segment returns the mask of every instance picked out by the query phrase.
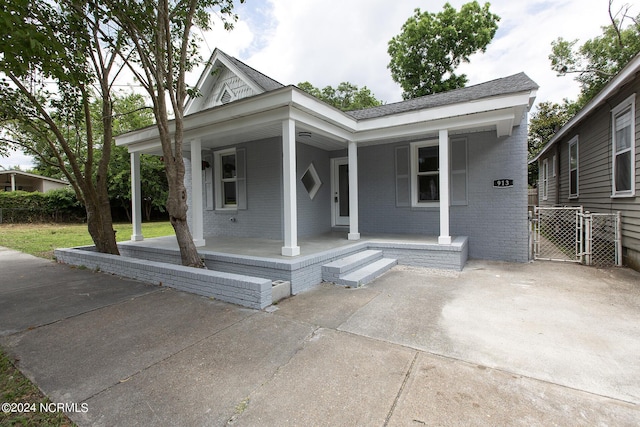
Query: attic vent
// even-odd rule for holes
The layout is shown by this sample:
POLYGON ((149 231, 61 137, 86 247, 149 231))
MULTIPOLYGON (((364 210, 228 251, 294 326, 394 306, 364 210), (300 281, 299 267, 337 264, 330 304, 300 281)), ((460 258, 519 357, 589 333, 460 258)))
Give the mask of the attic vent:
POLYGON ((221 102, 222 104, 226 104, 230 102, 232 100, 232 96, 229 92, 229 91, 225 89, 221 97, 221 102))

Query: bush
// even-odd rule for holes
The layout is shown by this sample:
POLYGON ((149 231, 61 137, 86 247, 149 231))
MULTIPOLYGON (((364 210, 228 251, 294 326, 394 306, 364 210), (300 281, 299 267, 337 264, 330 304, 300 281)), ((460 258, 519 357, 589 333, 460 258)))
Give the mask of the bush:
POLYGON ((52 190, 46 193, 17 191, 13 192, 0 192, 0 223, 22 223, 45 222, 83 222, 86 218, 86 213, 84 207, 77 199, 73 190, 67 188, 52 190))

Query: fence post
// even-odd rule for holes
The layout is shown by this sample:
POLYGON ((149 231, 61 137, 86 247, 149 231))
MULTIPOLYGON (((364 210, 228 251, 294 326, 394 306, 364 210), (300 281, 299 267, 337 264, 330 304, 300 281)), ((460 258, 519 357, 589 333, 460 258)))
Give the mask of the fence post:
POLYGON ((616 214, 615 227, 615 261, 617 266, 623 266, 622 257, 622 242, 621 219, 621 212, 617 210, 616 214))
POLYGON ((586 265, 592 265, 592 217, 589 211, 584 212, 584 254, 585 256, 584 261, 586 265))

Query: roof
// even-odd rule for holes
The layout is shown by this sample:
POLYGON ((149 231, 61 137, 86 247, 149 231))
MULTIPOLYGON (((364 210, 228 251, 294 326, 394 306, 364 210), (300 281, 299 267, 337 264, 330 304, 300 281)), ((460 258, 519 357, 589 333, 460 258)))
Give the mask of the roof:
POLYGON ((244 63, 236 58, 228 55, 219 49, 215 50, 231 62, 243 72, 249 78, 257 85, 265 91, 269 91, 277 89, 284 87, 284 85, 269 77, 249 66, 244 63))
POLYGON ((52 178, 31 173, 21 171, 17 170, 0 170, 0 175, 19 175, 32 178, 40 179, 48 181, 62 184, 69 185, 68 181, 52 178))
POLYGON ((390 104, 359 110, 350 111, 345 113, 358 120, 374 118, 411 111, 436 107, 472 101, 485 98, 520 92, 537 90, 539 86, 524 73, 520 73, 514 75, 471 86, 445 92, 438 93, 390 104))
POLYGON ((618 91, 620 87, 635 77, 640 70, 640 54, 638 54, 615 76, 611 80, 610 82, 560 129, 554 135, 551 139, 535 157, 528 162, 531 163, 535 162, 569 132, 573 128, 577 125, 587 116, 603 104, 607 102, 608 98, 618 91))

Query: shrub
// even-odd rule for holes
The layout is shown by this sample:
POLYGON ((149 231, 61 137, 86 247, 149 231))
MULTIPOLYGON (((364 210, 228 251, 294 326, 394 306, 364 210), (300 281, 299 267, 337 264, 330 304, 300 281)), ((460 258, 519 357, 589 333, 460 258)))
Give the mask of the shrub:
POLYGON ((5 223, 59 222, 83 222, 86 218, 86 213, 84 207, 77 199, 73 190, 67 188, 52 190, 46 193, 17 191, 13 192, 0 192, 0 222, 5 223))

